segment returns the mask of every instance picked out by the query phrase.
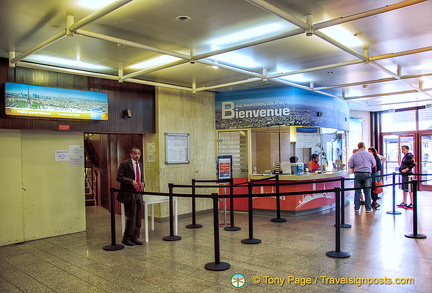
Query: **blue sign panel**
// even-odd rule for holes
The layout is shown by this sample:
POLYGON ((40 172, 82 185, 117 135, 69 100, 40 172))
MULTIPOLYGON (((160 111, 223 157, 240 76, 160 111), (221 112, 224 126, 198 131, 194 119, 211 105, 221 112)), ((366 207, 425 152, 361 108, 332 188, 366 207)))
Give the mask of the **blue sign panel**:
POLYGON ((342 100, 297 88, 289 87, 274 88, 217 93, 215 109, 216 111, 216 129, 253 128, 275 126, 309 126, 324 127, 344 130, 348 130, 349 126, 349 110, 348 103, 342 100))
POLYGON ((297 133, 318 133, 318 128, 313 128, 307 127, 309 128, 303 127, 297 127, 296 130, 297 133))

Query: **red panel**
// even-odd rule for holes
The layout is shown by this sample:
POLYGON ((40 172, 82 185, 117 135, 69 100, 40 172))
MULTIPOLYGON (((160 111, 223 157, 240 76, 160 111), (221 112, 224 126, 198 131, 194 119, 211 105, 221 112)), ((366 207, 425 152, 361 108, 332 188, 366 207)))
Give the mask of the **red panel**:
MULTIPOLYGON (((336 203, 335 202, 335 193, 331 191, 327 192, 319 193, 307 193, 300 195, 280 195, 280 204, 281 210, 290 211, 301 211, 319 208, 336 203)), ((328 190, 340 187, 341 181, 325 182, 319 179, 311 183, 304 184, 282 185, 280 187, 280 193, 284 193, 300 191, 322 190, 326 189, 328 190)), ((253 209, 276 210, 276 196, 265 196, 263 197, 255 197, 253 200, 253 209)), ((257 186, 253 188, 253 194, 258 196, 261 194, 276 194, 276 186, 257 186)), ((247 197, 243 198, 234 198, 234 209, 244 211, 248 210, 248 202, 247 197)), ((248 194, 247 185, 244 187, 234 189, 234 194, 248 194)), ((235 184, 247 182, 247 178, 236 178, 234 180, 235 184)), ((299 183, 299 181, 287 181, 279 180, 280 184, 289 183, 299 183)), ((267 184, 275 183, 274 179, 266 181, 261 181, 261 183, 267 184)), ((222 187, 220 190, 220 194, 224 194, 222 187)), ((229 188, 226 189, 226 194, 229 194, 229 188)), ((229 208, 229 200, 227 200, 227 208, 229 208)), ((345 195, 346 196, 350 195, 347 191, 345 195)))

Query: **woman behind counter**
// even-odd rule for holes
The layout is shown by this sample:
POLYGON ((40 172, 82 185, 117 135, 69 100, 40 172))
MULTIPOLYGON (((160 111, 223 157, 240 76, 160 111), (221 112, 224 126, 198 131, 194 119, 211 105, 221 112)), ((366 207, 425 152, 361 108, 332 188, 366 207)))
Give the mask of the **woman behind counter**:
POLYGON ((320 164, 318 163, 319 159, 319 156, 316 154, 312 154, 311 158, 312 159, 308 162, 307 167, 310 172, 314 172, 321 168, 320 164))

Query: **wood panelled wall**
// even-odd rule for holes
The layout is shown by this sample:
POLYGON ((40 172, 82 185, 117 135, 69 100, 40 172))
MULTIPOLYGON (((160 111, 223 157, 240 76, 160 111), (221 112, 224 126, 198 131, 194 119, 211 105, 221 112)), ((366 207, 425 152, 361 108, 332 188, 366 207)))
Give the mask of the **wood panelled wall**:
POLYGON ((60 124, 70 125, 70 131, 77 131, 99 133, 155 133, 155 88, 150 86, 110 80, 52 72, 18 67, 10 69, 8 60, 4 58, 0 58, 0 82, 2 87, 2 91, 0 101, 0 128, 7 129, 33 129, 56 130, 60 124), (92 91, 100 91, 108 94, 109 104, 109 119, 106 121, 89 121, 85 120, 15 117, 5 116, 4 82, 12 82, 42 86, 77 90, 92 91), (123 110, 131 108, 132 118, 127 118, 123 116, 123 110))

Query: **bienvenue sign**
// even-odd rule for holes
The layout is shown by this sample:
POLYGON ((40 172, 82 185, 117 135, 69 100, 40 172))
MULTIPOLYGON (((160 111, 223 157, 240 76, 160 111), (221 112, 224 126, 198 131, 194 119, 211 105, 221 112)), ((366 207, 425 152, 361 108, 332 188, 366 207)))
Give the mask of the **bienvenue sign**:
POLYGON ((344 130, 348 130, 349 124, 349 110, 348 103, 342 100, 296 88, 288 87, 266 89, 218 93, 216 95, 216 129, 254 128, 272 126, 309 126, 324 127, 344 130))

